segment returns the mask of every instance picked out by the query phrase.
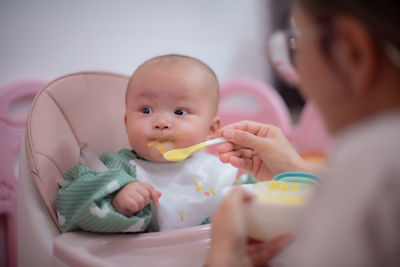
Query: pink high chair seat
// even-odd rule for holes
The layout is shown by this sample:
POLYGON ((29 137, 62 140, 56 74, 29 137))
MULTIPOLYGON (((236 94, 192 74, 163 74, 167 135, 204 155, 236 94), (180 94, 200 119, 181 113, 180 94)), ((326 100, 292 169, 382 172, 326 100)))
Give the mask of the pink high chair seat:
POLYGON ((326 129, 319 112, 315 106, 312 102, 308 101, 305 105, 301 113, 299 121, 296 125, 293 126, 290 132, 289 139, 295 146, 298 152, 305 157, 309 158, 314 157, 323 156, 327 156, 332 148, 333 144, 333 139, 330 135, 326 129))
POLYGON ((74 165, 78 165, 80 149, 83 145, 87 145, 98 155, 106 151, 116 152, 122 148, 130 148, 124 125, 124 100, 127 77, 122 75, 89 72, 69 75, 60 78, 48 84, 36 97, 27 121, 26 138, 26 150, 29 168, 39 192, 57 226, 58 221, 55 209, 55 201, 59 186, 58 182, 66 171, 74 165))
POLYGON ((218 114, 222 120, 222 126, 243 120, 251 120, 275 125, 279 127, 286 133, 291 127, 291 121, 288 109, 281 96, 277 93, 275 89, 271 87, 267 84, 257 80, 248 78, 242 78, 240 79, 234 79, 222 84, 220 90, 220 104, 218 114), (249 102, 246 104, 240 104, 240 102, 249 102))
POLYGON ((17 266, 17 170, 18 161, 21 139, 25 127, 26 115, 25 111, 32 101, 37 92, 45 85, 45 82, 40 80, 24 80, 9 84, 0 89, 0 149, 0 254, 0 266, 17 266))
POLYGON ((127 234, 115 234, 109 235, 81 232, 60 233, 55 205, 56 196, 59 188, 58 182, 68 169, 79 162, 80 148, 86 144, 97 156, 106 151, 116 152, 122 148, 130 148, 124 124, 125 102, 125 92, 129 77, 120 74, 101 72, 82 72, 64 76, 48 84, 35 98, 27 120, 25 143, 25 151, 21 151, 21 172, 20 179, 24 193, 19 199, 20 211, 27 220, 19 220, 19 259, 21 265, 46 266, 52 265, 87 266, 127 266, 133 264, 155 266, 200 266, 204 264, 209 242, 209 225, 159 233, 127 234))

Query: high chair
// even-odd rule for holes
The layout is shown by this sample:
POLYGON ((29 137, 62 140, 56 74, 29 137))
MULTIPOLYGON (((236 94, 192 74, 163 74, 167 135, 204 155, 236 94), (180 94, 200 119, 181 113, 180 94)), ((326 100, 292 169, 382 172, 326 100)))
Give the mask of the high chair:
POLYGON ((122 148, 129 148, 124 122, 125 102, 124 100, 128 77, 123 75, 101 72, 83 72, 64 76, 48 84, 35 98, 27 120, 24 146, 21 147, 19 200, 18 205, 18 257, 20 266, 126 266, 134 264, 140 266, 146 265, 153 266, 201 266, 205 263, 206 252, 209 245, 209 226, 200 226, 180 230, 158 233, 128 234, 114 234, 110 235, 81 232, 60 233, 58 220, 55 208, 55 200, 58 190, 58 182, 67 169, 78 163, 81 146, 88 146, 97 156, 106 151, 116 152, 122 148))
POLYGON ((17 175, 18 177, 17 169, 21 138, 25 127, 26 115, 26 111, 29 107, 35 95, 46 83, 41 80, 22 80, 7 85, 0 89, 0 151, 0 266, 17 266, 17 175))
MULTIPOLYGON (((116 152, 122 148, 130 148, 123 119, 125 110, 125 91, 129 77, 117 74, 104 72, 82 72, 64 76, 50 83, 36 96, 27 120, 24 144, 21 148, 20 162, 18 212, 18 257, 20 266, 125 266, 129 265, 170 266, 203 266, 210 243, 210 226, 206 225, 165 232, 134 234, 102 234, 83 232, 60 233, 58 220, 55 208, 55 199, 59 188, 58 182, 68 169, 79 162, 81 147, 89 147, 97 156, 106 151, 116 152)), ((259 82, 241 79, 240 82, 232 81, 232 89, 221 88, 221 102, 231 93, 250 92, 259 100, 259 107, 267 107, 255 113, 234 113, 231 118, 237 121, 241 119, 256 120, 255 115, 281 127, 287 132, 291 131, 290 117, 286 106, 273 89, 259 82)), ((228 119, 229 109, 224 104, 219 112, 223 120, 228 119)))

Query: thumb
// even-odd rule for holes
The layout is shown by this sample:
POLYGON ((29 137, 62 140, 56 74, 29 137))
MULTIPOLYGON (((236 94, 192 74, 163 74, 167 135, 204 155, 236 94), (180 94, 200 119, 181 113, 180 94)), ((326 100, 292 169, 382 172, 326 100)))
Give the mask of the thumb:
POLYGON ((266 145, 266 137, 260 137, 246 131, 229 129, 229 130, 224 131, 223 136, 226 139, 234 144, 239 145, 246 148, 250 148, 256 151, 266 145))

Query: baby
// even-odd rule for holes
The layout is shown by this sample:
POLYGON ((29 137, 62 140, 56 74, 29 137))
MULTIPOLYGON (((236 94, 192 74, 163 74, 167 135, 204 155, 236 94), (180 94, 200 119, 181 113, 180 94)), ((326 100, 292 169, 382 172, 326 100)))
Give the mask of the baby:
POLYGON ((62 231, 82 230, 100 232, 115 232, 164 231, 200 225, 217 209, 221 199, 221 189, 235 183, 238 171, 229 164, 221 163, 218 158, 207 153, 198 152, 182 162, 169 162, 163 158, 163 153, 172 149, 187 147, 214 137, 220 125, 220 119, 216 116, 219 98, 219 85, 216 75, 206 64, 194 58, 180 55, 165 55, 147 60, 134 72, 129 81, 126 93, 126 103, 125 125, 132 150, 124 149, 117 153, 105 152, 100 159, 109 169, 101 172, 82 166, 73 166, 64 176, 65 185, 59 191, 56 203, 62 231))

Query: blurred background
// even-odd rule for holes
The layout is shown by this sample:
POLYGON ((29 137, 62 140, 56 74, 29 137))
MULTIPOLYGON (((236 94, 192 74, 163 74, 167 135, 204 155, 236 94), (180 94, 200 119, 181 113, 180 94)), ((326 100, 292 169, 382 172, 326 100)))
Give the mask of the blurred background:
POLYGON ((296 90, 290 89, 277 78, 269 66, 266 56, 266 44, 268 36, 274 29, 286 27, 290 0, 204 0, 200 1, 190 0, 147 1, 131 0, 108 1, 104 0, 77 0, 63 1, 39 0, 35 1, 25 0, 0 0, 0 32, 1 36, 0 55, 0 87, 12 82, 24 79, 43 79, 49 81, 69 73, 87 70, 100 70, 116 72, 129 75, 145 60, 155 56, 167 53, 176 53, 189 55, 201 59, 213 68, 222 83, 232 78, 245 77, 255 78, 271 84, 279 91, 291 108, 301 107, 303 103, 296 90))

